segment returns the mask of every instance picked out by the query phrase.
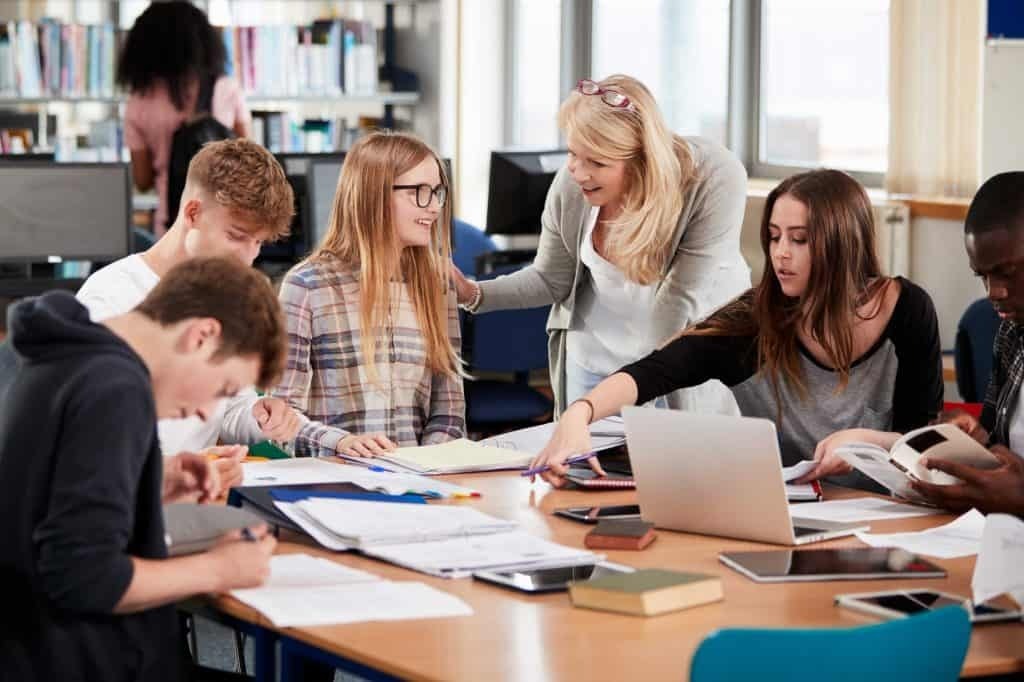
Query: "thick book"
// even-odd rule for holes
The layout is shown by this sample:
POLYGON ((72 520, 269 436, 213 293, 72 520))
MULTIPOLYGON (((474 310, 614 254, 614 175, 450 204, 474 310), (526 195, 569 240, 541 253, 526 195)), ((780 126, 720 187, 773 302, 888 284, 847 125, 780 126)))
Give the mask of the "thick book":
POLYGON ((940 485, 960 483, 959 479, 943 472, 928 469, 921 464, 922 458, 954 462, 985 470, 997 468, 1001 461, 983 446, 953 424, 938 424, 924 427, 911 431, 903 436, 888 450, 870 443, 850 443, 836 448, 836 454, 850 465, 892 492, 896 496, 916 502, 925 501, 908 485, 914 480, 940 485))
POLYGON ((655 540, 654 524, 637 519, 609 519, 600 521, 585 537, 584 544, 589 549, 642 550, 655 540))
POLYGON ((570 596, 573 606, 635 615, 652 616, 723 600, 723 592, 721 580, 718 576, 656 569, 644 569, 631 573, 613 574, 587 581, 569 583, 570 596))

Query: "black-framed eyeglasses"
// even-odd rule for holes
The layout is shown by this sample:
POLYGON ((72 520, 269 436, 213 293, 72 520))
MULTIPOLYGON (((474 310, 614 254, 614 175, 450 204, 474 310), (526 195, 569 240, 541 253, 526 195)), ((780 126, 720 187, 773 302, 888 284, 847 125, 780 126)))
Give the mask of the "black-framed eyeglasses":
POLYGON ((619 108, 634 112, 635 108, 630 99, 622 93, 615 90, 602 88, 597 82, 589 79, 581 79, 577 84, 575 90, 581 94, 591 96, 595 95, 599 96, 604 103, 614 108, 619 108))
POLYGON ((443 207, 448 197, 448 188, 442 184, 433 187, 424 183, 416 185, 393 185, 393 190, 416 190, 415 197, 416 205, 421 208, 425 208, 429 206, 432 196, 437 197, 438 207, 443 207))

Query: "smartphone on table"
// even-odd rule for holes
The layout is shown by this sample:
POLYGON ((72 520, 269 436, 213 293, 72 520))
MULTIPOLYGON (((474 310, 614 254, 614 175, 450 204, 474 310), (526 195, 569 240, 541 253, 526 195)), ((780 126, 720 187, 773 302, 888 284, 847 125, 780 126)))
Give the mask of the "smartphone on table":
POLYGON ((573 520, 585 523, 596 523, 601 520, 614 519, 639 519, 641 515, 639 505, 630 505, 596 506, 582 506, 556 509, 553 513, 573 520))
POLYGON ((901 618, 951 605, 957 605, 969 610, 971 622, 976 624, 1017 621, 1022 619, 1021 609, 1006 608, 989 604, 973 605, 968 598, 932 590, 892 590, 881 592, 836 595, 835 602, 838 606, 887 619, 901 618))

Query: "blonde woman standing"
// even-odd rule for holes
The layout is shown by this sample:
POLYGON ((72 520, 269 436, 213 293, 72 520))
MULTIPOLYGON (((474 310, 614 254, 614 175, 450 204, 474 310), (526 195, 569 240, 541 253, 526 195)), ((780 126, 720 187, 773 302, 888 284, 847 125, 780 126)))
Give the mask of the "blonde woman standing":
POLYGON ((372 456, 393 448, 443 442, 464 436, 464 401, 459 357, 460 333, 454 292, 447 286, 451 216, 446 175, 440 159, 424 142, 408 134, 374 133, 359 140, 347 154, 341 173, 326 235, 311 257, 294 267, 282 282, 280 297, 286 316, 289 350, 284 376, 273 394, 285 399, 311 419, 296 437, 296 454, 372 456))
MULTIPOLYGON (((647 355, 683 327, 696 321, 750 287, 749 269, 740 253, 739 242, 747 189, 745 169, 729 151, 708 139, 679 137, 669 130, 649 90, 630 76, 615 75, 598 82, 582 80, 561 106, 558 119, 568 143, 568 163, 557 175, 547 196, 538 251, 533 265, 515 273, 477 284, 453 270, 459 302, 473 313, 554 304, 548 322, 551 377, 558 413, 621 367, 647 355)), ((736 411, 735 404, 723 386, 718 384, 669 394, 667 405, 680 409, 736 411)))

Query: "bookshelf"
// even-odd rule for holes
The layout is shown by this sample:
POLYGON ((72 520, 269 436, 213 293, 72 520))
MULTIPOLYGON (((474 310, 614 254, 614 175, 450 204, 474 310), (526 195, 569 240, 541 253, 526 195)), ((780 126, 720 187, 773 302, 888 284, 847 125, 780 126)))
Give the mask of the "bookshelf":
MULTIPOLYGON (((354 112, 360 107, 375 108, 382 127, 392 128, 396 126, 395 108, 408 110, 403 119, 413 126, 415 108, 423 102, 419 74, 401 69, 396 60, 398 37, 419 41, 417 31, 403 32, 395 18, 397 8, 402 17, 411 16, 414 24, 417 5, 440 5, 436 0, 362 0, 358 3, 323 0, 289 0, 285 14, 276 16, 284 23, 255 25, 247 22, 243 14, 233 14, 224 31, 237 37, 240 30, 278 30, 286 50, 295 51, 294 35, 303 36, 323 21, 305 21, 314 16, 339 18, 346 12, 355 11, 356 20, 340 22, 343 39, 353 22, 365 26, 376 57, 364 72, 372 72, 374 81, 380 80, 391 87, 368 91, 364 84, 357 93, 338 92, 337 84, 306 88, 306 82, 295 84, 293 73, 274 64, 276 55, 262 59, 257 68, 272 67, 260 77, 261 82, 246 81, 247 73, 231 73, 242 84, 247 103, 254 109, 272 108, 295 112, 299 121, 309 112, 316 112, 315 118, 333 118, 339 109, 354 112), (285 82, 276 75, 284 72, 293 82, 282 93, 258 91, 270 83, 285 82), (291 11, 304 5, 306 11, 291 11)), ((0 107, 37 109, 42 122, 52 106, 92 105, 109 107, 104 115, 101 109, 60 109, 58 133, 62 137, 72 128, 80 132, 93 115, 117 121, 122 118, 126 95, 107 91, 69 94, 53 93, 63 85, 46 82, 45 61, 42 86, 29 94, 9 90, 0 93, 0 107)), ((116 33, 127 31, 126 25, 144 5, 135 0, 106 0, 95 4, 104 7, 101 14, 81 15, 77 2, 69 2, 70 14, 57 20, 73 25, 100 24, 114 27, 116 33)), ((54 5, 43 0, 24 0, 15 5, 15 11, 0 11, 0 24, 31 21, 36 28, 52 20, 43 17, 54 5)), ((35 141, 35 147, 51 148, 53 143, 43 131, 35 141)), ((209 10, 212 3, 194 0, 202 8, 209 10)), ((110 66, 103 64, 104 79, 109 77, 110 66)), ((334 50, 338 43, 332 42, 329 49, 334 50)), ((416 63, 418 69, 431 67, 416 63)), ((239 64, 236 51, 235 68, 239 64)))

